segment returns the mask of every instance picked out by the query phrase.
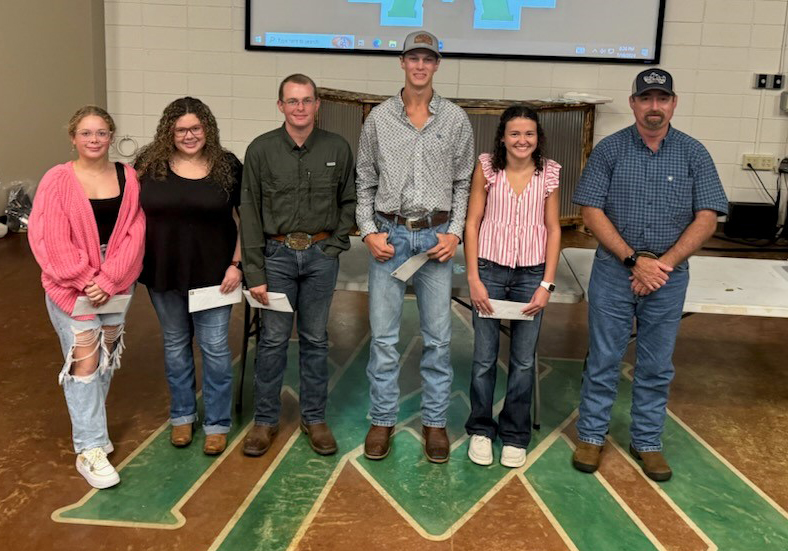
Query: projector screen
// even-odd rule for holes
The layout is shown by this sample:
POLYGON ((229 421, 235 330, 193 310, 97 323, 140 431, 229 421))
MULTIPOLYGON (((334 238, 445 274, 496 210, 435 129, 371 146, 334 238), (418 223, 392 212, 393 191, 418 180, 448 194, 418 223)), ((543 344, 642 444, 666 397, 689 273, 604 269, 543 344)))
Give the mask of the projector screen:
POLYGON ((443 54, 448 57, 526 58, 552 60, 619 62, 645 64, 659 63, 659 58, 665 0, 246 0, 246 49, 325 51, 335 53, 390 54, 399 53, 405 36, 414 30, 425 29, 438 36, 443 54))

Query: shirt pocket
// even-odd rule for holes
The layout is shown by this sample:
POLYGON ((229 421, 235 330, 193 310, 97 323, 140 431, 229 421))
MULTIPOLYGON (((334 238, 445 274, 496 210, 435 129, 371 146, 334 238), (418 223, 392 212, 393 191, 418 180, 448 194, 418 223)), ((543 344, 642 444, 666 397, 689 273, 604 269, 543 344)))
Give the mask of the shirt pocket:
POLYGON ((668 200, 669 214, 673 222, 682 230, 691 223, 694 217, 693 204, 693 186, 694 182, 693 178, 688 176, 674 177, 668 176, 669 182, 669 189, 668 200))
POLYGON ((310 209, 316 220, 322 221, 320 229, 331 230, 336 229, 338 212, 337 204, 338 176, 340 174, 336 166, 332 167, 322 167, 316 170, 311 171, 309 176, 310 180, 310 209))

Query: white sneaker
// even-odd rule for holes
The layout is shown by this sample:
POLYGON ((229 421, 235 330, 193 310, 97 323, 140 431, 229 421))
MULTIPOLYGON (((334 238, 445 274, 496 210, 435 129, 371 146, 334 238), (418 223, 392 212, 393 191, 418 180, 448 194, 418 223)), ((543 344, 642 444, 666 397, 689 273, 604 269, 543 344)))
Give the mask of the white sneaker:
POLYGON ((106 454, 102 448, 98 447, 86 451, 78 455, 76 461, 76 467, 79 473, 86 479, 89 484, 95 488, 100 489, 108 488, 117 484, 121 481, 115 469, 107 459, 106 454))
POLYGON ((482 435, 475 434, 470 436, 470 441, 468 451, 468 456, 473 463, 484 466, 492 465, 493 459, 492 442, 490 438, 482 435))
POLYGON ((522 448, 518 448, 510 445, 504 445, 502 449, 501 459, 500 461, 503 466, 511 468, 519 468, 526 464, 526 450, 522 448))

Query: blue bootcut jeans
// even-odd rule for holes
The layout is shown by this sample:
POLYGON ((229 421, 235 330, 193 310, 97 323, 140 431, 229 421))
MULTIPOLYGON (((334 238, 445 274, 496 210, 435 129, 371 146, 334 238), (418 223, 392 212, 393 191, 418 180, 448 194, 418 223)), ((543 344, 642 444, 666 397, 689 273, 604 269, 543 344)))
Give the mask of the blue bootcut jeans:
MULTIPOLYGON (((339 261, 337 257, 327 255, 317 243, 304 251, 290 249, 281 242, 269 239, 266 243, 265 264, 268 292, 285 293, 297 314, 296 322, 299 341, 299 364, 300 382, 299 399, 302 421, 307 425, 325 422, 325 414, 329 376, 328 367, 328 317, 338 273, 339 261)), ((262 334, 259 341, 255 370, 255 424, 269 426, 278 425, 281 406, 281 390, 287 362, 288 343, 292 332, 294 313, 262 310, 262 334)))
POLYGON ((63 389, 72 425, 72 438, 74 451, 78 453, 109 444, 106 409, 106 399, 114 371, 120 367, 120 360, 124 347, 123 341, 125 313, 107 314, 96 315, 93 320, 76 320, 61 309, 47 296, 45 300, 51 322, 59 338, 64 359, 64 363, 58 379, 63 389), (71 374, 75 346, 89 347, 93 352, 80 358, 97 355, 97 370, 88 376, 76 376, 71 374))
POLYGON ((583 378, 577 428, 580 441, 596 445, 603 445, 608 428, 620 374, 620 363, 628 345, 634 318, 637 327, 636 358, 633 383, 630 432, 633 447, 639 452, 658 451, 662 449, 661 437, 665 420, 669 387, 674 375, 672 357, 679 327, 689 278, 688 263, 684 262, 673 269, 665 286, 642 298, 631 291, 630 270, 608 251, 597 248, 589 286, 589 351, 583 378))
POLYGON ((202 356, 202 390, 204 406, 204 417, 203 427, 205 434, 226 434, 230 431, 233 381, 232 360, 228 339, 229 325, 232 306, 228 305, 192 313, 188 312, 188 296, 178 291, 154 291, 149 289, 149 294, 160 323, 163 336, 165 372, 171 396, 170 413, 170 423, 174 426, 194 423, 197 419, 196 376, 192 345, 192 338, 196 337, 202 356))
MULTIPOLYGON (((437 244, 437 233, 447 233, 448 222, 435 227, 412 231, 377 215, 376 220, 380 232, 388 232, 388 241, 395 249, 394 257, 382 263, 370 256, 369 281, 369 300, 371 333, 370 356, 366 372, 370 383, 370 417, 373 425, 390 427, 396 425, 398 413, 400 358, 397 348, 406 283, 392 276, 392 272, 412 256, 428 250, 437 244)), ((422 380, 422 424, 429 427, 445 427, 453 373, 450 358, 452 260, 442 263, 430 259, 412 277, 418 305, 423 346, 420 368, 422 380)))
MULTIPOLYGON (((493 403, 496 378, 500 331, 500 320, 480 317, 475 309, 473 315, 474 339, 474 352, 470 393, 471 412, 465 426, 467 433, 486 436, 494 441, 499 435, 504 444, 525 449, 530 442, 531 432, 531 402, 535 371, 535 355, 543 311, 539 312, 532 320, 510 321, 510 349, 506 396, 497 424, 493 417, 493 403)), ((545 265, 512 268, 479 258, 478 265, 480 278, 488 292, 489 298, 519 302, 529 302, 543 278, 545 265)))

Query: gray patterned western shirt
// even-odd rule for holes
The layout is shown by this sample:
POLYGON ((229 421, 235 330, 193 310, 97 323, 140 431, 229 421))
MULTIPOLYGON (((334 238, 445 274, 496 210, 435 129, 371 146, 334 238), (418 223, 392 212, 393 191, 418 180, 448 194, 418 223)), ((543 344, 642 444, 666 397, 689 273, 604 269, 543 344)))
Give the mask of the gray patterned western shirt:
POLYGON ((462 237, 469 194, 470 178, 474 166, 473 143, 473 132, 467 115, 463 109, 434 92, 429 104, 430 118, 420 130, 413 126, 406 113, 400 93, 372 109, 363 126, 359 143, 357 163, 357 196, 356 219, 362 237, 378 231, 374 217, 375 211, 417 218, 439 211, 450 211, 449 233, 462 237))

